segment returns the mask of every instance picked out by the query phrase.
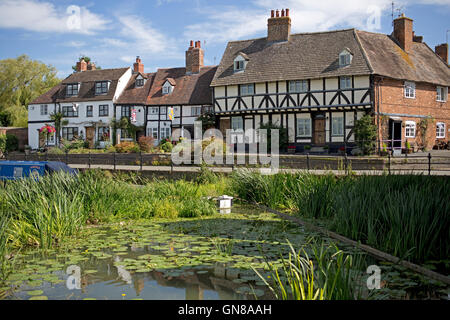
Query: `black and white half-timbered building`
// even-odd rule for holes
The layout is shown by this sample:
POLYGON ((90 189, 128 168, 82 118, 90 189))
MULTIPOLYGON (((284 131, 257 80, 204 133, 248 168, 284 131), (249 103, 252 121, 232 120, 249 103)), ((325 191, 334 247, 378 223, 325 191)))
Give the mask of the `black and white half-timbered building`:
MULTIPOLYGON (((289 144, 301 148, 306 145, 335 147, 354 142, 353 127, 356 121, 373 108, 373 92, 370 66, 358 39, 357 31, 353 29, 327 32, 295 34, 290 34, 291 20, 288 10, 280 12, 273 12, 268 21, 268 36, 264 38, 229 42, 212 82, 214 111, 216 115, 218 128, 225 134, 227 129, 239 130, 258 129, 260 125, 270 122, 288 129, 289 144)), ((246 142, 252 142, 250 137, 246 136, 246 142)))

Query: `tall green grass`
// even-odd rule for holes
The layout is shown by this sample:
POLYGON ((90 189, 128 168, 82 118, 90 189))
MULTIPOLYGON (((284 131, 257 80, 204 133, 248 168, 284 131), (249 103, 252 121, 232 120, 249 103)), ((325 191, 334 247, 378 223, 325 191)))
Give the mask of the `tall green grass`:
POLYGON ((319 219, 327 222, 329 228, 348 237, 409 260, 421 262, 446 259, 450 254, 450 181, 447 177, 427 176, 354 176, 338 177, 331 175, 317 176, 305 173, 297 174, 280 174, 267 176, 245 170, 232 174, 232 184, 237 196, 275 208, 291 208, 301 216, 319 219))
POLYGON ((182 181, 152 181, 136 177, 111 175, 100 171, 89 171, 76 176, 59 173, 42 177, 37 181, 30 179, 24 179, 7 182, 4 188, 0 190, 0 198, 2 202, 0 215, 4 216, 8 213, 11 218, 8 225, 9 241, 14 247, 21 247, 25 245, 33 245, 45 248, 49 248, 57 244, 67 237, 77 233, 80 228, 87 223, 112 222, 125 219, 144 219, 154 217, 172 218, 181 217, 193 217, 213 214, 216 210, 214 203, 206 198, 222 190, 227 186, 222 180, 213 185, 182 181))
POLYGON ((278 300, 352 300, 362 298, 363 271, 363 259, 355 259, 352 255, 345 253, 334 244, 325 245, 323 242, 319 244, 310 240, 303 246, 299 250, 295 250, 291 243, 288 242, 290 251, 288 260, 283 259, 281 269, 266 261, 270 274, 270 282, 254 268, 254 270, 265 284, 266 284, 278 300), (313 254, 308 254, 309 250, 313 254))

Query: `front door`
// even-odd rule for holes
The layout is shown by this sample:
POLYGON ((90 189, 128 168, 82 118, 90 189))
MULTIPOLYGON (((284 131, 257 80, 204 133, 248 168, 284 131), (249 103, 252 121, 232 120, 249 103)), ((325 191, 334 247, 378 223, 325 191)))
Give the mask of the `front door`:
POLYGON ((89 148, 94 148, 94 141, 95 131, 95 127, 86 127, 86 142, 87 140, 89 144, 89 148))
POLYGON ((229 119, 220 119, 219 126, 219 128, 222 133, 225 138, 226 136, 226 130, 231 129, 231 120, 229 119))
POLYGON ((314 120, 314 126, 313 143, 316 145, 324 145, 326 140, 325 125, 325 118, 317 118, 315 119, 314 120))

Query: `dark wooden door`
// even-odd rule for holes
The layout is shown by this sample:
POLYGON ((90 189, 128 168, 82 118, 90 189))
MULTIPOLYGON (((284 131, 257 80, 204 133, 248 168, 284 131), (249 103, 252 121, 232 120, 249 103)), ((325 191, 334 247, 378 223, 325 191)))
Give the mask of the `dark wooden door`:
POLYGON ((86 140, 87 140, 89 144, 89 148, 94 148, 94 144, 95 128, 93 127, 86 127, 86 140))
POLYGON ((324 145, 325 143, 326 138, 325 129, 325 119, 323 118, 319 119, 315 119, 314 122, 314 132, 313 136, 314 140, 313 143, 317 145, 324 145))

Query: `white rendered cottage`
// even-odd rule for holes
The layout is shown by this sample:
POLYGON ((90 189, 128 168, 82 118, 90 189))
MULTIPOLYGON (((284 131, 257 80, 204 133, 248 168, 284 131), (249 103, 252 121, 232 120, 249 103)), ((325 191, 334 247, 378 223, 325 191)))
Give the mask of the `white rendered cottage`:
POLYGON ((82 60, 77 63, 77 71, 69 76, 56 86, 30 103, 28 107, 28 136, 29 144, 32 149, 56 145, 55 136, 39 134, 40 129, 47 124, 54 127, 51 115, 60 111, 68 124, 63 126, 60 133, 61 139, 72 140, 78 137, 88 141, 90 147, 102 147, 112 141, 111 121, 114 116, 114 104, 124 90, 132 74, 131 68, 108 69, 97 70, 82 60))

